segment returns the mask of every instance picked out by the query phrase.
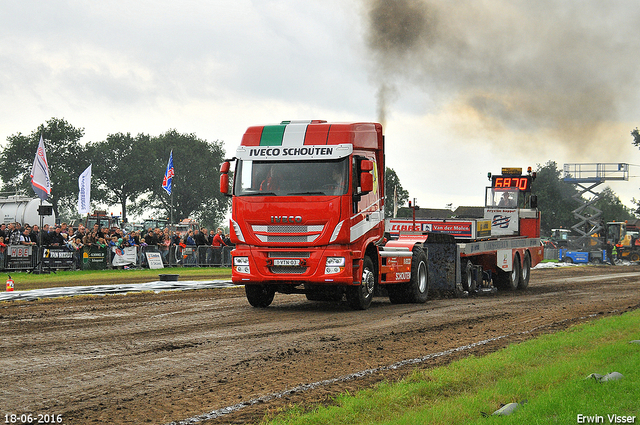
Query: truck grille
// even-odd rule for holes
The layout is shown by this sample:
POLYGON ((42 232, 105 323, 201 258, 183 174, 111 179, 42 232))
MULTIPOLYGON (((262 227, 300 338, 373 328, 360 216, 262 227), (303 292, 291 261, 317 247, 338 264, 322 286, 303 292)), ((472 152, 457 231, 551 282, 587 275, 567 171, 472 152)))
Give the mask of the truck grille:
POLYGON ((253 225, 252 229, 256 236, 261 242, 274 243, 310 243, 315 241, 320 235, 324 229, 324 225, 253 225))
POLYGON ((271 258, 310 258, 310 252, 294 252, 296 251, 288 252, 271 251, 269 252, 268 253, 268 257, 271 258))
POLYGON ((270 271, 274 274, 303 274, 307 271, 307 267, 297 266, 272 266, 271 268, 270 266, 270 271))

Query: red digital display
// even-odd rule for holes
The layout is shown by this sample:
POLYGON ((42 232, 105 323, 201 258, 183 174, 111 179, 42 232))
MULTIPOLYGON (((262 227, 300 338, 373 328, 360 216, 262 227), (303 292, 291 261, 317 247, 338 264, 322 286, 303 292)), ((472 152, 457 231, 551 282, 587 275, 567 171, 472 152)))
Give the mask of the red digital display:
POLYGON ((530 191, 531 176, 523 176, 519 177, 513 176, 492 176, 492 188, 510 188, 517 189, 521 191, 530 191))

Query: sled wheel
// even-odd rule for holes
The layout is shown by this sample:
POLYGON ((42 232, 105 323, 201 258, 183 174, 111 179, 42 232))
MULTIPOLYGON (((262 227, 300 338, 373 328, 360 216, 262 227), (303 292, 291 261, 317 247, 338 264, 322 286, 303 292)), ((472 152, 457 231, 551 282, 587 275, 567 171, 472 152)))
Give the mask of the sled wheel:
POLYGON ((518 284, 518 289, 526 289, 528 286, 530 278, 531 266, 531 258, 529 252, 526 252, 524 258, 520 274, 520 278, 518 284))

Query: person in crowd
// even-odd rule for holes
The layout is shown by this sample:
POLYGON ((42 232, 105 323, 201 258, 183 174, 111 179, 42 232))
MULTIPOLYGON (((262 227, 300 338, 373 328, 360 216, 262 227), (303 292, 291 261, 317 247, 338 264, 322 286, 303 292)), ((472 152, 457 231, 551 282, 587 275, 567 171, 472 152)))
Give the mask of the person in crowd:
POLYGON ((219 227, 217 230, 212 242, 212 246, 216 247, 227 246, 227 245, 224 240, 223 237, 224 236, 223 229, 219 227))
POLYGON ((50 232, 49 239, 50 244, 48 245, 55 246, 61 246, 65 245, 65 240, 61 233, 61 227, 57 224, 54 231, 50 232))
POLYGON ((65 222, 64 222, 60 225, 61 231, 61 233, 65 239, 66 240, 68 240, 69 235, 69 231, 68 224, 65 222))
POLYGON ((168 258, 169 248, 171 241, 168 232, 168 228, 166 233, 162 230, 160 228, 156 228, 155 231, 158 246, 158 250, 160 251, 164 265, 168 263, 168 258))
POLYGON ((40 242, 41 246, 48 246, 50 243, 50 237, 49 233, 50 231, 50 227, 49 225, 45 223, 40 231, 40 242))
POLYGON ((83 244, 81 239, 79 238, 72 238, 71 242, 69 244, 69 249, 73 251, 74 253, 75 267, 80 268, 82 264, 82 249, 84 245, 83 244))
POLYGON ((172 244, 176 246, 179 246, 182 238, 181 232, 180 231, 176 231, 174 235, 172 237, 172 244))
POLYGON ((194 230, 194 240, 197 247, 198 261, 200 265, 204 265, 209 262, 207 258, 208 257, 206 248, 207 244, 207 229, 203 227, 204 228, 194 230))
POLYGON ((37 246, 39 243, 39 233, 40 233, 38 225, 33 225, 31 229, 30 235, 31 241, 35 242, 37 246))
POLYGON ((217 228, 216 233, 213 238, 211 245, 212 257, 212 264, 216 265, 220 265, 222 262, 222 247, 227 245, 226 244, 223 239, 224 234, 222 228, 217 228))
POLYGON ((148 246, 157 245, 158 242, 157 237, 153 229, 149 228, 144 238, 146 243, 148 246))
POLYGON ((5 238, 7 236, 5 232, 6 232, 6 225, 7 224, 3 223, 1 224, 0 225, 0 237, 5 238))
POLYGON ((36 243, 32 241, 30 237, 30 233, 31 229, 29 228, 25 228, 24 233, 20 235, 19 240, 19 244, 22 245, 36 245, 36 243))
POLYGON ((196 245, 194 237, 194 233, 193 230, 188 230, 187 234, 186 241, 185 240, 187 246, 192 245, 190 246, 194 246, 196 245))
POLYGON ((98 238, 97 237, 97 233, 94 231, 90 231, 92 232, 87 232, 83 239, 82 238, 84 246, 89 246, 89 247, 97 243, 98 238))
POLYGON ((98 238, 104 238, 105 235, 104 234, 103 230, 98 223, 97 223, 93 225, 93 230, 98 238))
POLYGON ((102 249, 107 248, 108 245, 105 239, 106 238, 101 237, 96 240, 95 245, 102 249))
POLYGON ((0 269, 4 269, 5 267, 5 261, 7 246, 4 242, 5 238, 4 236, 0 236, 0 269))
POLYGON ((20 238, 21 234, 20 227, 20 223, 15 222, 17 223, 10 223, 9 228, 9 245, 19 245, 20 243, 20 238))

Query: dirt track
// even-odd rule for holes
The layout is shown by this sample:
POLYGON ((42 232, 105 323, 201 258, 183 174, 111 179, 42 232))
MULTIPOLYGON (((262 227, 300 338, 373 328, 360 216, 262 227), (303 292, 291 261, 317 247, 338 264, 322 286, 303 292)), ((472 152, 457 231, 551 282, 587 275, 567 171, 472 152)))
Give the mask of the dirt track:
POLYGON ((62 414, 65 424, 111 423, 116 424, 142 423, 165 424, 240 404, 241 409, 203 423, 256 423, 265 415, 291 403, 324 402, 337 393, 369 386, 382 379, 398 379, 417 367, 432 367, 472 353, 479 355, 542 333, 553 332, 579 322, 640 307, 640 267, 598 266, 533 271, 529 290, 463 299, 433 299, 422 305, 391 305, 386 298, 376 298, 368 311, 350 311, 346 305, 307 301, 303 295, 277 295, 271 307, 257 310, 248 305, 242 288, 178 292, 155 294, 149 293, 95 297, 79 297, 31 302, 0 302, 0 413, 4 421, 4 414, 62 414), (485 340, 482 345, 395 369, 383 369, 397 362, 437 353, 485 340), (342 377, 367 369, 375 369, 364 377, 326 383, 308 391, 282 392, 306 384, 342 377), (280 397, 259 399, 280 392, 280 397))

